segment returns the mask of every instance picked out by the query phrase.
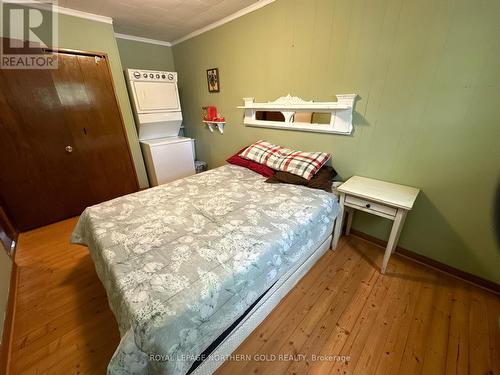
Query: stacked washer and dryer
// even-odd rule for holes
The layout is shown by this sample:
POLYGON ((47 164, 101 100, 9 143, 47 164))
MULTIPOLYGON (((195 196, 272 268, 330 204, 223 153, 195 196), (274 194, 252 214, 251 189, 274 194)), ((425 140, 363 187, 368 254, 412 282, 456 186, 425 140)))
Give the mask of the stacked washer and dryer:
POLYGON ((195 167, 194 140, 190 138, 179 136, 182 123, 182 115, 177 83, 177 73, 173 72, 156 71, 136 69, 128 69, 127 73, 130 92, 134 109, 139 138, 149 179, 150 185, 155 186, 195 174, 195 167))

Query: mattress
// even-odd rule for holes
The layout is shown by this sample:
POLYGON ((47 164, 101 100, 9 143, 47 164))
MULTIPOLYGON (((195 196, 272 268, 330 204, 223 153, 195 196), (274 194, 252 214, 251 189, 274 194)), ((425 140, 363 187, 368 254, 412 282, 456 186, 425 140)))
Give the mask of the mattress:
POLYGON ((108 367, 109 374, 185 374, 203 351, 230 326, 268 289, 286 272, 309 256, 331 233, 339 205, 333 194, 301 186, 265 183, 265 178, 245 168, 227 165, 203 173, 87 208, 82 214, 70 241, 88 246, 98 275, 106 290, 110 306, 117 319, 122 339, 108 367))

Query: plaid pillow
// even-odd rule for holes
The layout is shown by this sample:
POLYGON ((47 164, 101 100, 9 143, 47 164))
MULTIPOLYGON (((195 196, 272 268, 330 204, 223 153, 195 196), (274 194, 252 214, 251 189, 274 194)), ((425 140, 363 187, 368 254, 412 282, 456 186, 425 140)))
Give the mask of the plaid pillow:
POLYGON ((306 152, 296 151, 271 144, 261 140, 251 145, 239 154, 246 159, 251 160, 269 167, 276 170, 287 172, 300 176, 308 180, 310 180, 315 174, 330 158, 330 154, 319 152, 306 152))

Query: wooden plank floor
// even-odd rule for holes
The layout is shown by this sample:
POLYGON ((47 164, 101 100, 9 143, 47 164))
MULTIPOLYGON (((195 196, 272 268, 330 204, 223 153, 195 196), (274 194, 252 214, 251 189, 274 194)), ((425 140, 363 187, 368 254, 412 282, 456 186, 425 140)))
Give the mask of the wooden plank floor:
POLYGON ((16 256, 19 274, 19 279, 15 312, 10 367, 11 374, 104 374, 108 363, 119 341, 119 333, 115 319, 107 304, 105 292, 95 272, 93 263, 86 248, 69 244, 70 235, 77 221, 77 218, 67 220, 28 232, 20 234, 16 256))
MULTIPOLYGON (((356 237, 342 238, 340 249, 335 252, 329 251, 284 299, 271 314, 240 347, 235 354, 251 356, 249 361, 227 361, 217 374, 472 374, 500 374, 500 297, 398 256, 392 257, 386 276, 379 275, 382 249, 356 237), (281 354, 306 359, 301 361, 284 360, 267 361, 281 354), (268 356, 254 359, 255 354, 268 356)), ((104 374, 108 362, 119 341, 118 329, 86 248, 69 244, 68 240, 77 219, 71 219, 22 234, 19 239, 16 260, 20 274, 14 324, 10 374, 104 374)))

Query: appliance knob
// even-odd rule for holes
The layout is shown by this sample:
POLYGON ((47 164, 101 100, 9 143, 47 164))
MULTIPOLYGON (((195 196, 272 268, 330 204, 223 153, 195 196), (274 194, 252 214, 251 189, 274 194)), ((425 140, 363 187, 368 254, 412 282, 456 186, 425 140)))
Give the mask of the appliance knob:
POLYGON ((160 75, 158 74, 156 74, 156 78, 159 79, 160 77, 160 75))
POLYGON ((133 72, 135 73, 133 74, 135 78, 140 78, 141 76, 140 72, 136 71, 137 72, 133 72))
POLYGON ((161 77, 163 79, 165 79, 166 78, 165 74, 162 74, 161 77))
POLYGON ((147 73, 145 73, 143 74, 144 78, 147 78, 148 74, 147 76, 147 73))
POLYGON ((173 80, 174 79, 174 75, 172 74, 168 74, 168 78, 169 80, 173 80))
POLYGON ((151 72, 149 75, 150 78, 154 78, 154 76, 151 72))

